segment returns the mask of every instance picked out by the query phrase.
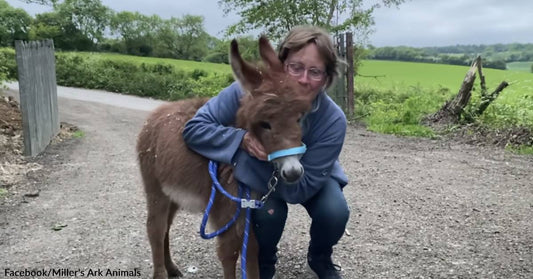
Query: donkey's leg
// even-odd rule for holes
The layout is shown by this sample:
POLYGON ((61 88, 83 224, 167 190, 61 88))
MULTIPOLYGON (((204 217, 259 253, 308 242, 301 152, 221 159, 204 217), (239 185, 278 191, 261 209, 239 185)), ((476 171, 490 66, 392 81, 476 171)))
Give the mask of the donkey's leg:
MULTIPOLYGON (((224 279, 232 279, 236 278, 236 264, 240 254, 243 240, 243 232, 238 230, 239 227, 244 228, 243 224, 237 222, 227 231, 218 237, 218 244, 217 251, 220 262, 221 261, 224 273, 224 279)), ((258 256, 258 245, 252 230, 250 230, 247 252, 247 278, 252 279, 259 279, 258 256)))
POLYGON ((224 279, 236 279, 236 265, 239 255, 240 250, 242 243, 242 238, 237 234, 236 229, 237 224, 235 224, 224 233, 218 236, 217 254, 220 261, 222 265, 224 274, 224 279))
POLYGON ((147 232, 152 251, 153 269, 153 279, 167 279, 167 273, 165 265, 165 242, 168 226, 167 227, 170 203, 170 199, 164 194, 158 186, 152 185, 149 192, 147 190, 147 209, 148 213, 147 220, 147 232))
POLYGON ((178 205, 171 201, 168 212, 167 226, 167 230, 165 235, 164 246, 165 265, 167 270, 168 276, 178 277, 182 277, 184 275, 180 271, 178 267, 172 259, 170 251, 169 242, 169 231, 173 221, 175 215, 178 209, 178 205))
POLYGON ((247 260, 247 272, 248 278, 252 279, 255 278, 259 278, 258 255, 259 247, 252 228, 250 228, 248 244, 247 255, 246 254, 247 260))

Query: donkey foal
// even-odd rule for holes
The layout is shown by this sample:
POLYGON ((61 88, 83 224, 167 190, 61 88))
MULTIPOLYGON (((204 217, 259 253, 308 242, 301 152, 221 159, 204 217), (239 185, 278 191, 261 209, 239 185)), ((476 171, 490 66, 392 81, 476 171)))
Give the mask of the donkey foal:
MULTIPOLYGON (((170 276, 183 276, 178 267, 171 258, 169 247, 169 230, 177 210, 201 212, 208 203, 212 183, 208 173, 208 159, 188 149, 182 137, 182 132, 185 124, 208 99, 190 99, 164 105, 154 111, 149 117, 139 135, 137 145, 138 158, 147 201, 147 231, 152 253, 153 265, 153 278, 161 279, 170 276)), ((298 97, 303 95, 304 89, 284 73, 284 69, 275 52, 266 38, 260 38, 259 45, 263 65, 257 66, 247 63, 241 58, 236 41, 232 42, 230 53, 230 62, 234 74, 244 92, 236 118, 235 127, 243 128, 259 139, 268 153, 301 145, 301 130, 298 120, 310 107, 310 102, 298 97)), ((227 231, 218 237, 217 254, 223 268, 224 278, 231 279, 236 278, 236 264, 243 240, 244 210, 236 223, 227 231)), ((219 228, 227 222, 235 211, 237 205, 232 201, 219 194, 215 199, 209 220, 212 227, 219 228)), ((289 156, 273 160, 276 167, 280 169, 282 179, 288 179, 282 175, 288 172, 291 182, 303 174, 303 168, 296 158, 289 156)), ((247 271, 249 278, 259 278, 257 256, 258 247, 252 230, 250 234, 247 258, 247 271)), ((237 195, 238 184, 233 178, 231 166, 221 164, 219 168, 219 180, 226 190, 233 195, 237 195)))

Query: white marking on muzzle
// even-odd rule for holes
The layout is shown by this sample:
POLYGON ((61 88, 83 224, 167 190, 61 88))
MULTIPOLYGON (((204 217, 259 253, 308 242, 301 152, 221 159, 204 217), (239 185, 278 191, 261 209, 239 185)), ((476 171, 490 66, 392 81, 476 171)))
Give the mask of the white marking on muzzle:
POLYGON ((290 184, 295 183, 302 177, 304 173, 304 169, 300 161, 301 154, 297 154, 295 155, 285 156, 274 159, 273 162, 276 168, 279 172, 280 176, 285 182, 290 184))

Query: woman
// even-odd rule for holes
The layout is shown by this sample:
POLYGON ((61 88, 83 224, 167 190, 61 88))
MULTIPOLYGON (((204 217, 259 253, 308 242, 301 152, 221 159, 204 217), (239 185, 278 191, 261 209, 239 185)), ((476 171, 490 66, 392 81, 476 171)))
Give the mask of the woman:
MULTIPOLYGON (((309 268, 321 278, 341 278, 338 272, 338 266, 334 265, 331 259, 333 247, 343 235, 349 216, 349 211, 342 189, 348 181, 338 161, 346 131, 346 118, 342 111, 325 93, 325 89, 331 85, 337 74, 336 69, 339 62, 329 34, 320 28, 311 26, 302 26, 292 29, 280 45, 278 55, 284 66, 287 73, 307 89, 305 97, 313 102, 312 110, 302 120, 303 136, 302 140, 307 146, 307 151, 300 161, 304 167, 304 175, 296 184, 278 185, 263 207, 253 211, 254 230, 259 246, 260 279, 269 279, 274 277, 277 258, 277 245, 283 232, 288 210, 287 203, 303 204, 312 220, 310 232, 310 243, 307 255, 309 268)), ((233 165, 236 169, 235 174, 252 175, 260 171, 271 172, 272 168, 266 161, 267 156, 261 144, 247 131, 231 127, 243 93, 238 84, 234 83, 204 105, 186 125, 183 133, 185 141, 190 148, 208 158, 233 165), (254 169, 256 172, 238 172, 239 168, 254 169)), ((247 185, 256 191, 264 191, 265 180, 261 186, 247 185)), ((235 175, 236 180, 241 179, 235 175)))

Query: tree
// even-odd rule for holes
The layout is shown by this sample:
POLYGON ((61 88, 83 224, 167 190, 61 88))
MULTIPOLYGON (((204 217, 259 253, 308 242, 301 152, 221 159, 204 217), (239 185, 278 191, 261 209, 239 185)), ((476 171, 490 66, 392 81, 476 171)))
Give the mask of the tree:
POLYGON ((54 44, 58 49, 67 50, 94 50, 99 43, 104 39, 104 32, 108 26, 112 11, 103 5, 100 0, 23 0, 23 2, 30 3, 34 3, 53 7, 53 12, 38 14, 31 27, 29 39, 41 39, 50 38, 54 40, 54 44))
MULTIPOLYGON (((209 49, 208 53, 203 60, 207 62, 218 63, 222 63, 229 64, 229 52, 231 40, 220 40, 215 38, 211 38, 212 42, 208 45, 209 49)), ((249 61, 258 61, 260 56, 259 55, 259 50, 257 46, 257 40, 252 36, 245 36, 236 38, 239 44, 239 49, 244 60, 249 61)))
POLYGON ((205 57, 201 60, 204 62, 219 63, 224 63, 228 64, 229 60, 228 51, 229 47, 229 43, 227 44, 226 45, 226 40, 221 40, 215 37, 210 37, 207 44, 208 52, 205 57))
POLYGON ((56 11, 46 13, 37 14, 30 30, 30 39, 34 40, 53 39, 55 48, 62 50, 74 50, 85 51, 94 49, 94 42, 84 34, 71 22, 69 18, 65 18, 63 15, 56 11))
POLYGON ((59 4, 55 4, 54 8, 65 21, 73 25, 76 30, 78 30, 94 44, 98 44, 103 38, 105 29, 109 24, 111 16, 111 11, 98 0, 66 0, 59 4))
POLYGON ((15 40, 28 40, 28 30, 32 20, 30 16, 22 9, 16 9, 12 7, 4 0, 0 0, 0 46, 13 46, 15 40))
POLYGON ((37 14, 31 27, 29 37, 32 40, 53 39, 55 47, 60 49, 64 49, 66 44, 62 42, 64 36, 62 30, 63 24, 62 20, 59 15, 55 12, 37 14))
POLYGON ((157 30, 163 21, 158 15, 146 16, 136 12, 134 13, 125 11, 125 12, 116 13, 111 19, 110 28, 112 33, 119 36, 123 41, 123 52, 128 54, 148 56, 152 55, 157 30))
POLYGON ((29 3, 33 3, 42 5, 51 6, 55 5, 58 1, 59 0, 21 0, 22 2, 29 3))
MULTIPOLYGON (((219 0, 218 3, 222 7, 225 14, 236 11, 241 17, 241 21, 229 27, 226 31, 227 35, 233 35, 246 33, 250 31, 259 29, 273 39, 279 39, 288 31, 293 27, 297 25, 308 24, 320 26, 331 32, 342 32, 352 30, 358 30, 366 33, 373 24, 372 14, 375 9, 381 6, 375 3, 368 8, 363 8, 363 0, 302 0, 298 1, 290 0, 265 0, 261 1, 251 0, 219 0)), ((387 6, 398 5, 406 0, 382 0, 379 2, 387 6)))
POLYGON ((202 16, 185 15, 181 18, 177 18, 173 17, 169 20, 163 21, 157 33, 157 38, 158 46, 154 52, 155 56, 168 57, 190 60, 200 60, 207 54, 207 44, 209 36, 205 31, 203 24, 204 20, 202 16))

